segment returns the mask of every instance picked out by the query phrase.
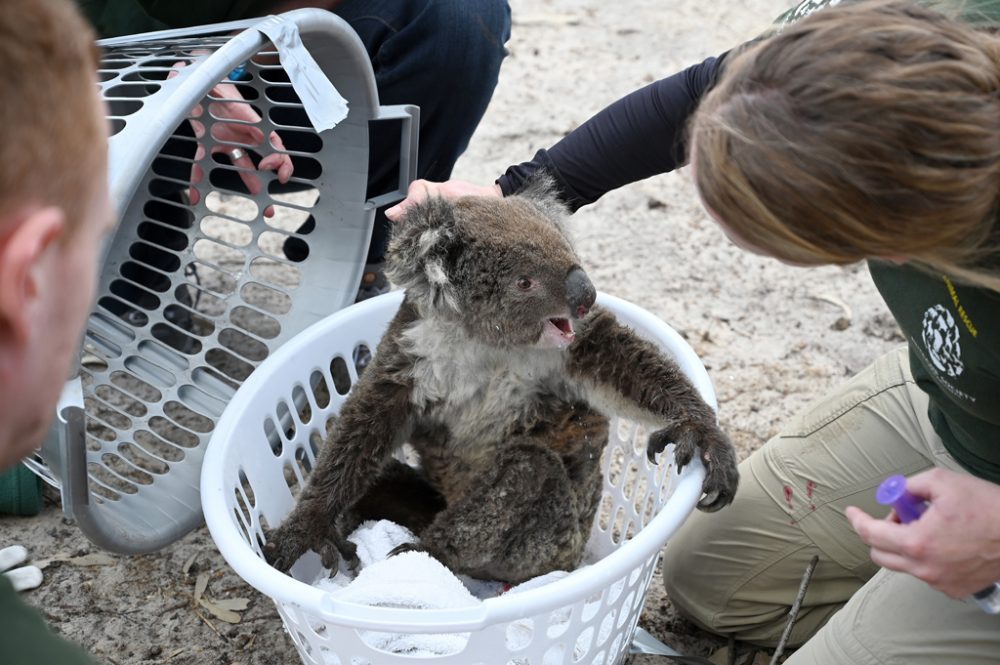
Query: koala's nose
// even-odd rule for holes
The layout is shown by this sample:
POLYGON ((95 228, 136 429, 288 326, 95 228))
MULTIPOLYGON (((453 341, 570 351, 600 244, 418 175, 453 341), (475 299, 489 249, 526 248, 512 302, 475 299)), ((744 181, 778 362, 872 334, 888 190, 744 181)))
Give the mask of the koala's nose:
POLYGON ((596 290, 586 273, 580 267, 574 267, 568 274, 566 281, 567 302, 572 315, 577 318, 581 318, 585 316, 593 305, 596 298, 596 290))

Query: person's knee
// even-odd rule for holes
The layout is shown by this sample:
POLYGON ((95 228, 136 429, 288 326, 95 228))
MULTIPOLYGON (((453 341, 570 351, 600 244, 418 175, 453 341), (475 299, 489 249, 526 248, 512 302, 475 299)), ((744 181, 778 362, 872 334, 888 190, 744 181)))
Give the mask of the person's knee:
POLYGON ((506 54, 505 44, 510 34, 510 10, 506 0, 430 0, 423 18, 436 28, 429 39, 443 41, 441 47, 433 50, 438 56, 434 68, 435 76, 447 76, 455 83, 474 86, 484 83, 494 85, 503 59, 506 54))

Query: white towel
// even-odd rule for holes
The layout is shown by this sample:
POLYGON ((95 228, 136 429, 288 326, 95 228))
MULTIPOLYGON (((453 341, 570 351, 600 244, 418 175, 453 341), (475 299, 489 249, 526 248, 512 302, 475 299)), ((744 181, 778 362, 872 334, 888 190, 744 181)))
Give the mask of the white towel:
POLYGON ((409 529, 386 520, 363 522, 348 538, 357 545, 357 555, 360 561, 360 566, 362 570, 378 562, 386 559, 390 551, 401 544, 413 542, 417 540, 415 536, 409 529))
POLYGON ((405 552, 373 564, 363 569, 353 581, 337 594, 338 599, 377 607, 451 609, 478 605, 482 602, 473 596, 451 571, 434 558, 423 552, 405 552))
MULTIPOLYGON (((476 606, 480 603, 449 570, 434 558, 422 552, 406 552, 373 564, 360 572, 356 579, 337 594, 338 599, 378 607, 425 609, 452 609, 476 606)), ((434 634, 418 633, 394 633, 371 631, 360 631, 360 635, 367 644, 381 650, 408 655, 445 655, 459 652, 464 649, 468 641, 469 633, 434 634)))
MULTIPOLYGON (((366 521, 348 536, 348 540, 356 545, 359 562, 359 569, 363 570, 377 562, 386 559, 389 551, 401 544, 416 541, 414 534, 406 528, 386 520, 366 521)), ((326 591, 336 591, 346 586, 352 581, 353 576, 342 559, 335 575, 328 569, 322 568, 312 585, 326 591)))
MULTIPOLYGON (((453 573, 433 557, 421 552, 406 552, 387 558, 388 552, 398 545, 416 540, 413 534, 403 527, 384 520, 364 523, 347 538, 356 544, 361 570, 353 580, 343 564, 335 576, 330 577, 330 571, 323 571, 313 586, 334 593, 338 600, 378 607, 441 609, 450 609, 475 606, 480 603, 453 573)), ((394 633, 374 631, 358 631, 361 638, 369 645, 380 650, 409 655, 443 655, 457 653, 466 647, 469 633, 445 634, 394 633)), ((328 662, 339 662, 329 657, 328 662)))
MULTIPOLYGON (((501 582, 476 579, 455 575, 436 559, 422 552, 407 552, 387 558, 388 552, 399 544, 415 541, 414 535, 405 528, 388 521, 363 523, 348 539, 356 544, 361 567, 360 573, 353 580, 343 563, 337 574, 330 578, 330 571, 323 571, 313 586, 334 593, 337 599, 376 607, 450 609, 476 606, 484 599, 505 593, 516 594, 540 587, 566 577, 569 572, 557 571, 536 577, 511 588, 501 582)), ((392 633, 373 631, 358 631, 363 640, 372 647, 389 652, 418 656, 447 655, 463 651, 468 641, 469 633, 440 634, 392 633)), ((512 650, 523 648, 529 643, 536 629, 530 620, 520 620, 511 623, 507 631, 507 646, 512 650)), ((556 630, 569 621, 571 608, 567 607, 553 613, 548 630, 556 630)), ((605 622, 599 629, 598 642, 604 642, 614 623, 605 622)), ((546 656, 544 665, 561 660, 562 655, 554 648, 546 656)), ((574 645, 574 657, 583 657, 585 644, 574 645)), ((600 593, 586 604, 600 603, 600 593)), ((326 629, 314 626, 320 633, 326 629)), ((331 657, 328 662, 340 662, 331 657)))

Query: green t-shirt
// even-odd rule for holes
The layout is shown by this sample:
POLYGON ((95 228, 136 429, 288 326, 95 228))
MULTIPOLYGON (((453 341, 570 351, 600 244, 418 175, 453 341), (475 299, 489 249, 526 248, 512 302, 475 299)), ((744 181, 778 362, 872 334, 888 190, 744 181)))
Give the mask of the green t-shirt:
POLYGON ((80 648, 55 634, 46 624, 39 612, 22 601, 7 578, 0 574, 0 661, 5 665, 97 665, 95 661, 80 648))
MULTIPOLYGON (((1000 0, 914 0, 922 6, 939 11, 944 14, 961 18, 971 23, 979 25, 1000 25, 1000 0)), ((837 5, 841 2, 853 2, 859 0, 803 0, 781 15, 774 22, 775 28, 779 30, 783 26, 794 22, 824 7, 837 5)))
MULTIPOLYGON (((871 261, 869 265, 874 282, 900 326, 909 344, 911 369, 918 384, 930 397, 928 417, 947 449, 961 465, 978 476, 1000 484, 1000 335, 994 339, 994 322, 1000 327, 1000 294, 986 289, 955 284, 946 277, 884 262, 871 261)), ((920 0, 921 4, 983 27, 1000 25, 1000 0, 920 0)), ((803 0, 774 21, 777 30, 827 6, 838 4, 841 0, 803 0)))
POLYGON ((101 38, 107 38, 165 29, 190 27, 266 15, 277 0, 199 0, 195 2, 176 0, 76 0, 82 11, 90 21, 101 38))
POLYGON ((913 268, 872 261, 869 266, 874 281, 904 333, 909 346, 911 369, 919 387, 930 395, 928 416, 953 458, 976 475, 1000 484, 1000 333, 1000 294, 987 289, 958 284, 943 276, 928 274, 913 268))

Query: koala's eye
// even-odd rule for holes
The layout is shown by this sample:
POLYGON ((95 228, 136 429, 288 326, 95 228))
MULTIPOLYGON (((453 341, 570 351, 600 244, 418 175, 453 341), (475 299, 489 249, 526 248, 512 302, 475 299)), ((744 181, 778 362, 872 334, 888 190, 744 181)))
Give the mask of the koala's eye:
POLYGON ((517 280, 516 285, 519 290, 526 291, 530 290, 534 284, 533 280, 526 277, 522 277, 517 280))

